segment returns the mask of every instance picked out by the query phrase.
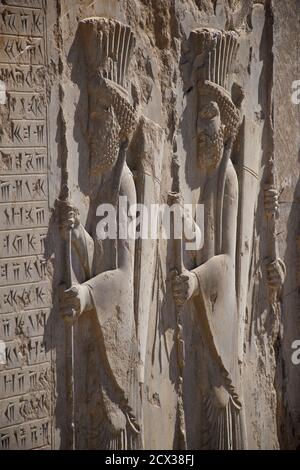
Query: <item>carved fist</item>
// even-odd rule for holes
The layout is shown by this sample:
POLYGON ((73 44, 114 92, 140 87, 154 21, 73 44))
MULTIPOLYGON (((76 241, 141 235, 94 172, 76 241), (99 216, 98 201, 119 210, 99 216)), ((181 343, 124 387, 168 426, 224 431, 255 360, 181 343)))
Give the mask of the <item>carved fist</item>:
POLYGON ((74 285, 70 288, 65 290, 65 286, 61 286, 59 295, 60 305, 60 311, 63 318, 67 323, 74 323, 77 317, 85 311, 92 308, 91 302, 91 298, 88 286, 84 285, 74 285))
POLYGON ((283 285, 285 279, 286 271, 285 265, 283 261, 282 260, 278 258, 278 259, 274 261, 269 263, 267 266, 267 280, 269 287, 277 291, 280 291, 283 285))
POLYGON ((74 206, 72 202, 68 200, 64 201, 57 200, 56 206, 58 210, 59 222, 59 226, 61 235, 64 240, 67 240, 69 232, 72 231, 72 235, 76 235, 78 228, 80 224, 80 218, 78 209, 74 206))
POLYGON ((279 205, 278 204, 278 193, 277 189, 273 186, 266 186, 264 193, 264 204, 267 217, 271 217, 273 216, 277 218, 279 205))
POLYGON ((172 272, 172 282, 173 296, 175 301, 177 305, 181 305, 188 301, 195 293, 197 289, 197 279, 196 275, 192 272, 185 270, 182 274, 178 275, 177 269, 172 272))

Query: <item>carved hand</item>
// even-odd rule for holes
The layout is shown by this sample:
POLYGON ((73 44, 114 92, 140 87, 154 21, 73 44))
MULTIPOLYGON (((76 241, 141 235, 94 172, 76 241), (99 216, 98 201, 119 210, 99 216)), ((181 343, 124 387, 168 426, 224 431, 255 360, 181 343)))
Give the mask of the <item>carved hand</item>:
POLYGON ((60 310, 61 314, 65 321, 69 323, 73 323, 79 315, 81 315, 84 311, 89 310, 93 308, 92 303, 90 292, 88 286, 83 284, 81 285, 73 285, 70 289, 65 289, 65 286, 61 286, 59 295, 60 305, 60 310))
POLYGON ((60 233, 63 239, 67 241, 70 230, 72 231, 72 238, 78 239, 79 235, 80 217, 78 209, 74 206, 72 202, 68 201, 58 201, 57 205, 59 216, 59 223, 60 233))
POLYGON ((265 209, 267 217, 273 217, 271 216, 277 217, 278 213, 278 193, 277 189, 273 186, 268 185, 265 189, 264 194, 264 201, 265 209))
POLYGON ((196 294, 198 283, 195 273, 185 270, 182 274, 178 275, 178 273, 175 269, 172 273, 172 282, 173 296, 175 301, 177 305, 181 305, 188 301, 192 297, 196 294))

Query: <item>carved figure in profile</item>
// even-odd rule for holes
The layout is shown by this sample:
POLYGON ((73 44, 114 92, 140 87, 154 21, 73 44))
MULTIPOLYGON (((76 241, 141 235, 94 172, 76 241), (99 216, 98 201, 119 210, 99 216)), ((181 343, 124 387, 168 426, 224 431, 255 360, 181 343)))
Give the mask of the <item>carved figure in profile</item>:
MULTIPOLYGON (((126 196, 128 205, 136 204, 136 192, 132 174, 126 163, 126 151, 130 137, 136 125, 136 114, 125 89, 127 72, 135 41, 130 28, 115 20, 95 17, 82 20, 79 26, 86 61, 88 85, 89 109, 88 135, 90 154, 90 176, 91 188, 89 214, 86 226, 81 225, 78 210, 72 204, 62 205, 60 209, 61 230, 62 236, 67 236, 67 231, 72 230, 72 257, 80 263, 83 274, 82 280, 61 293, 60 309, 65 318, 73 322, 80 316, 84 317, 88 312, 93 322, 93 332, 97 338, 99 357, 99 368, 96 372, 100 378, 100 386, 98 403, 101 409, 101 417, 98 423, 99 433, 97 449, 134 449, 140 446, 140 431, 138 422, 139 398, 137 373, 138 365, 138 358, 134 312, 134 261, 135 243, 134 239, 122 239, 117 235, 116 239, 105 238, 98 233, 97 226, 101 220, 97 214, 97 208, 104 203, 118 207, 119 196, 126 196)), ((127 205, 116 212, 115 226, 118 230, 123 221, 127 221, 127 205)))
POLYGON ((175 301, 180 305, 193 298, 205 343, 202 360, 205 377, 201 376, 202 402, 202 440, 199 447, 213 449, 237 449, 245 447, 245 437, 243 429, 242 409, 237 351, 238 345, 238 324, 236 290, 236 249, 238 206, 238 178, 230 157, 240 123, 239 107, 242 99, 241 88, 231 87, 230 77, 238 46, 237 35, 231 31, 224 32, 211 29, 200 29, 192 32, 190 38, 194 92, 197 96, 197 115, 196 126, 198 166, 204 181, 199 202, 204 204, 204 245, 202 250, 198 253, 196 267, 190 271, 185 271, 173 279, 173 290, 175 301))

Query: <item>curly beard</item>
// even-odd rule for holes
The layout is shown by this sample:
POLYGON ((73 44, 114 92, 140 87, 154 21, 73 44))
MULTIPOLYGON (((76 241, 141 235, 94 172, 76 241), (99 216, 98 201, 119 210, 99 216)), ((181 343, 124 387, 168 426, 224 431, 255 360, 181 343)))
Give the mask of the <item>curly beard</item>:
POLYGON ((110 118, 105 120, 104 119, 99 122, 99 127, 96 134, 94 134, 91 140, 90 145, 91 172, 95 174, 102 173, 109 169, 117 160, 118 156, 120 140, 120 126, 113 112, 112 111, 110 118))
POLYGON ((210 171, 216 169, 221 161, 223 152, 224 144, 224 133, 221 127, 212 137, 204 133, 198 136, 197 143, 197 154, 199 167, 206 170, 210 171))

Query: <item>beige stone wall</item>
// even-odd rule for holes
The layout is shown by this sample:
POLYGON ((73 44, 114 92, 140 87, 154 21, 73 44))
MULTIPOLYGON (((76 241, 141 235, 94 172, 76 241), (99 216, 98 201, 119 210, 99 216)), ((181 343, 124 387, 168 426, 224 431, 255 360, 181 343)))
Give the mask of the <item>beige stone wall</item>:
MULTIPOLYGON (((24 415, 15 390, 5 389, 11 366, 0 365, 0 448, 66 448, 70 446, 70 410, 67 394, 68 380, 68 349, 65 325, 59 313, 58 289, 65 276, 65 254, 59 232, 55 201, 60 194, 63 164, 67 161, 68 183, 73 204, 79 209, 82 226, 87 225, 90 201, 88 122, 90 114, 85 50, 78 29, 80 20, 91 17, 112 18, 130 26, 136 38, 136 46, 128 71, 130 103, 137 109, 139 123, 128 148, 127 161, 135 182, 138 200, 147 203, 168 203, 168 195, 174 184, 172 161, 175 152, 179 163, 179 183, 184 203, 197 203, 205 190, 204 178, 197 165, 197 89, 186 72, 189 59, 189 33, 198 28, 232 29, 238 33, 239 48, 232 73, 232 80, 243 89, 244 99, 241 108, 242 122, 231 156, 238 183, 238 204, 235 278, 229 278, 225 268, 223 292, 230 291, 235 283, 238 314, 235 338, 237 342, 237 361, 248 449, 293 449, 299 445, 299 365, 294 365, 291 359, 293 341, 299 339, 300 230, 298 213, 299 199, 299 108, 291 100, 293 80, 300 80, 298 36, 300 12, 297 0, 280 1, 174 0, 48 0, 10 0, 0 3, 0 15, 8 9, 19 14, 22 10, 42 13, 44 29, 37 35, 46 52, 38 61, 45 73, 43 88, 46 102, 44 121, 47 137, 42 146, 48 153, 48 162, 43 172, 47 186, 44 203, 47 210, 47 243, 43 253, 39 253, 47 262, 46 280, 51 286, 46 312, 48 319, 37 329, 11 330, 9 338, 3 322, 25 315, 42 307, 31 299, 28 304, 6 309, 5 296, 10 288, 19 289, 19 283, 0 279, 0 339, 22 352, 23 364, 14 363, 15 374, 25 373, 25 397, 34 409, 24 415), (276 304, 277 319, 270 303, 266 266, 274 257, 283 259, 286 267, 286 276, 281 296, 276 304), (279 215, 273 233, 266 216, 264 201, 265 187, 270 177, 270 158, 274 153, 275 185, 279 193, 279 215), (37 338, 47 345, 33 363, 24 350, 37 338), (41 373, 45 367, 50 370, 45 380, 41 377, 37 389, 29 379, 29 371, 41 373), (35 398, 41 400, 41 409, 33 403, 35 398), (16 440, 15 435, 25 436, 25 441, 16 440), (10 400, 17 411, 12 414, 10 400), (49 427, 36 427, 45 422, 49 427)), ((184 411, 187 449, 204 448, 206 420, 203 404, 211 342, 199 319, 202 311, 191 299, 181 311, 185 357, 182 395, 178 386, 179 374, 176 332, 177 323, 170 274, 175 262, 175 249, 171 242, 139 244, 135 257, 135 314, 143 358, 140 420, 145 449, 177 449, 182 447, 179 413, 184 411), (180 393, 184 408, 178 406, 180 393)), ((99 437, 103 414, 99 392, 101 383, 98 348, 103 338, 96 335, 93 313, 81 316, 74 330, 75 349, 74 390, 76 441, 78 448, 99 448, 99 437)), ((9 101, 0 106, 1 183, 8 174, 2 157, 8 149, 40 148, 32 135, 16 143, 17 135, 5 141, 15 117, 27 125, 32 117, 29 111, 14 111, 9 101)), ((4 67, 37 65, 32 58, 21 63, 2 48, 0 52, 0 79, 6 81, 4 67)), ((5 212, 0 219, 0 264, 6 260, 4 235, 17 227, 4 226, 5 212)), ((0 39, 7 46, 11 33, 8 19, 0 16, 0 39)), ((191 270, 197 267, 197 253, 185 252, 183 258, 186 269, 191 270)), ((0 210, 11 207, 14 201, 0 199, 0 210)), ((37 91, 34 84, 21 91, 34 95, 37 91)), ((20 92, 15 82, 8 91, 12 96, 20 92)), ((117 341, 110 348, 123 359, 117 341)), ((225 356, 231 357, 234 341, 227 346, 225 356)), ((219 325, 219 338, 226 337, 225 326, 219 325)), ((31 228, 38 234, 44 226, 34 223, 31 228)), ((30 197, 16 202, 32 205, 30 197)), ((28 262, 30 254, 24 251, 22 261, 28 262)), ((25 42, 30 35, 27 30, 22 32, 25 42)), ((112 299, 115 293, 108 290, 108 294, 112 299)))
POLYGON ((274 124, 275 156, 279 182, 282 192, 281 196, 279 233, 278 235, 280 252, 288 268, 283 298, 283 315, 282 319, 283 337, 279 354, 282 377, 280 397, 279 424, 278 428, 280 441, 284 447, 293 448, 299 444, 299 399, 296 391, 299 387, 299 366, 292 363, 291 356, 294 351, 291 347, 292 343, 299 338, 299 288, 298 242, 299 232, 298 200, 299 196, 299 105, 293 103, 291 97, 293 82, 299 78, 299 48, 298 44, 300 11, 298 2, 291 1, 284 4, 280 2, 273 2, 274 14, 274 124))

